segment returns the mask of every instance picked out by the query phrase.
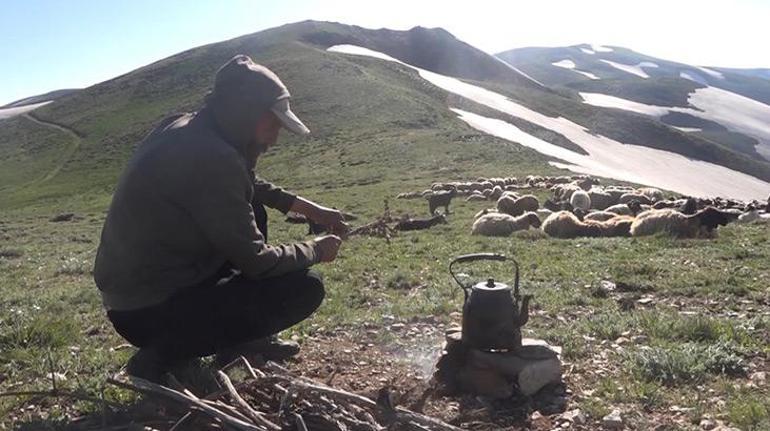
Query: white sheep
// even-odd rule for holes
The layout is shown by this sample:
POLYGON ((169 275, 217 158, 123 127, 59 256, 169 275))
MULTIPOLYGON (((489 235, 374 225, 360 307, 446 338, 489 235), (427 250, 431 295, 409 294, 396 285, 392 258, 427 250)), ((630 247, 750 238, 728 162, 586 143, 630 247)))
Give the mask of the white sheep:
POLYGON ((570 200, 572 207, 576 209, 580 209, 584 211, 588 211, 591 207, 591 199, 588 193, 582 190, 579 190, 572 193, 570 200))
POLYGON ((631 233, 633 237, 652 235, 663 232, 676 237, 691 238, 710 235, 719 225, 725 225, 736 216, 712 207, 708 207, 692 215, 687 215, 672 209, 650 209, 639 214, 631 226, 631 233))
POLYGON ((661 190, 653 187, 644 187, 636 190, 636 193, 646 196, 649 200, 653 203, 664 200, 665 196, 661 190))
POLYGON ((617 216, 603 222, 594 220, 580 221, 573 213, 566 211, 560 211, 553 214, 546 219, 542 226, 542 230, 550 236, 558 238, 595 237, 600 237, 629 236, 633 218, 628 216, 617 216))
POLYGON ((586 221, 590 220, 597 221, 606 221, 613 218, 618 216, 618 214, 612 212, 604 211, 594 211, 584 216, 583 220, 586 221))
POLYGON ((536 213, 528 212, 517 217, 495 212, 484 215, 479 218, 473 223, 472 232, 473 235, 491 236, 507 236, 516 231, 528 229, 531 226, 540 227, 541 223, 536 213))
POLYGON ((526 212, 536 211, 539 207, 539 200, 533 195, 526 195, 522 196, 517 199, 512 197, 509 195, 504 195, 499 198, 497 202, 497 207, 498 211, 514 216, 518 216, 526 212))
POLYGON ((590 198, 591 204, 591 209, 603 210, 618 202, 611 194, 599 188, 595 187, 588 191, 588 194, 590 198))

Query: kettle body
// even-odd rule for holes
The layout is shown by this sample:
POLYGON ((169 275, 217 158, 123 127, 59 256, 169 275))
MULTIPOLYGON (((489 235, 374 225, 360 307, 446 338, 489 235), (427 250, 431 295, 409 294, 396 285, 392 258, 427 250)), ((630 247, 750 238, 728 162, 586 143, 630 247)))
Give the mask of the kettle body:
MULTIPOLYGON (((514 350, 521 346, 521 328, 528 319, 528 303, 531 297, 527 295, 523 299, 519 297, 518 286, 518 264, 514 261, 516 269, 516 277, 513 290, 510 286, 492 279, 469 286, 463 285, 455 276, 450 267, 450 272, 463 289, 465 294, 462 317, 462 342, 470 347, 485 351, 514 350)), ((461 256, 454 260, 452 264, 477 260, 508 260, 504 255, 486 253, 461 256)))

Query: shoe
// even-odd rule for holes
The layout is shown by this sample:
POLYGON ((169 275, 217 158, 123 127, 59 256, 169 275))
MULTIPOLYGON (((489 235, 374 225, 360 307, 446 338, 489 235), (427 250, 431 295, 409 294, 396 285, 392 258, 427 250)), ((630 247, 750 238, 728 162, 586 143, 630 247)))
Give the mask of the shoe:
POLYGON ((276 335, 263 338, 241 344, 236 346, 220 349, 217 353, 216 360, 219 365, 224 366, 232 362, 240 356, 246 357, 253 365, 257 365, 261 362, 268 361, 282 361, 298 354, 300 350, 299 344, 293 341, 288 341, 280 340, 276 335))
POLYGON ((164 360, 155 350, 143 348, 141 348, 128 360, 125 370, 127 375, 150 381, 154 383, 161 384, 165 383, 165 375, 171 367, 168 361, 164 360))

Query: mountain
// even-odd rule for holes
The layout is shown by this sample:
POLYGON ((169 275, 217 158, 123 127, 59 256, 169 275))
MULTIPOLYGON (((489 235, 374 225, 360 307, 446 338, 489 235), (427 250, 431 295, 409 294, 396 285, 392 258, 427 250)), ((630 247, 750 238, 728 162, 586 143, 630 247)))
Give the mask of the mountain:
POLYGON ((694 66, 647 56, 622 47, 606 47, 584 44, 567 47, 551 48, 521 48, 498 53, 498 57, 524 71, 542 83, 583 98, 587 103, 632 111, 653 116, 662 122, 699 137, 760 160, 770 160, 770 81, 767 69, 736 69, 694 66), (623 100, 595 96, 596 94, 612 96, 623 100))
POLYGON ((0 120, 10 118, 38 108, 55 100, 78 91, 78 89, 64 89, 60 90, 56 90, 43 94, 24 98, 10 103, 0 107, 0 120))
POLYGON ((577 91, 543 81, 528 70, 510 65, 463 42, 443 29, 414 28, 408 31, 376 30, 328 22, 304 21, 189 50, 71 94, 27 114, 0 122, 0 206, 7 208, 34 205, 75 204, 96 209, 104 208, 122 169, 136 145, 165 115, 198 109, 218 67, 234 55, 243 52, 277 72, 293 93, 293 107, 314 132, 309 140, 286 135, 260 162, 261 175, 299 191, 322 193, 345 189, 346 194, 332 193, 332 199, 348 199, 374 185, 395 190, 440 179, 555 172, 563 168, 673 189, 684 193, 759 198, 770 189, 770 164, 749 155, 696 135, 684 133, 653 118, 636 113, 595 107, 582 102, 577 91), (366 49, 371 55, 352 55, 339 46, 366 49), (723 178, 733 178, 729 186, 719 185, 723 178), (676 167, 665 171, 652 168, 662 165, 676 167))

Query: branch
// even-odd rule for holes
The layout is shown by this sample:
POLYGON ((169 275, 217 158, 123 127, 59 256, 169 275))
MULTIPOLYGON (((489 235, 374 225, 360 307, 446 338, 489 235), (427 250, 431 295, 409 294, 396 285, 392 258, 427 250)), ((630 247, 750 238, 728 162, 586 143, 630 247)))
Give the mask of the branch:
POLYGON ((256 422, 270 429, 277 431, 281 430, 281 427, 266 419, 262 414, 251 407, 241 396, 237 391, 232 382, 227 374, 220 370, 217 373, 235 402, 242 407, 249 417, 256 422))

